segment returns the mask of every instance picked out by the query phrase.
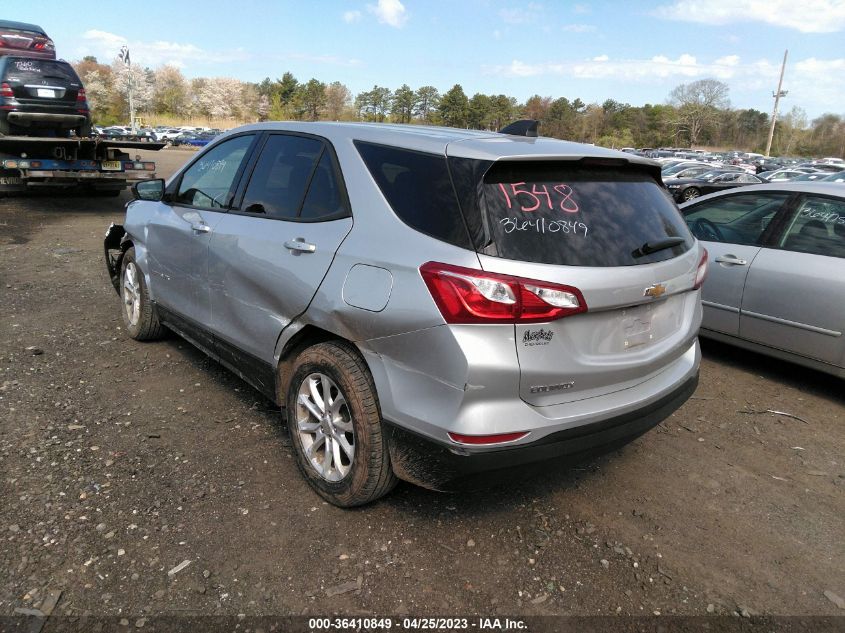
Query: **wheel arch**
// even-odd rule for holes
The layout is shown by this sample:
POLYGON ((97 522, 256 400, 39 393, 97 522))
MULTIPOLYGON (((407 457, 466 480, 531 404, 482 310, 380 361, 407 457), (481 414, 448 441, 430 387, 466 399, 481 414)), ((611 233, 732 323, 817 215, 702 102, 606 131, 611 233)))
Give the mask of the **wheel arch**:
POLYGON ((346 343, 355 348, 363 358, 357 345, 342 336, 328 330, 312 324, 291 324, 290 328, 295 328, 294 332, 285 337, 285 332, 280 336, 279 343, 281 347, 277 354, 276 373, 276 395, 278 404, 284 405, 295 359, 303 350, 317 344, 329 341, 338 341, 346 343))

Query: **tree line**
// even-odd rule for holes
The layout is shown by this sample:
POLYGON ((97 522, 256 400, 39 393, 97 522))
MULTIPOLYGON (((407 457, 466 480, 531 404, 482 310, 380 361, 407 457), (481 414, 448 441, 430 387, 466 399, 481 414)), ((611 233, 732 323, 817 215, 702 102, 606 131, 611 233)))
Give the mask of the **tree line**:
MULTIPOLYGON (((405 83, 394 90, 378 85, 355 95, 340 81, 325 83, 313 78, 302 83, 289 71, 276 79, 266 78, 257 84, 232 78, 185 78, 178 68, 167 65, 154 69, 133 66, 129 68, 117 61, 110 65, 100 63, 92 56, 73 63, 85 86, 96 124, 108 125, 128 120, 128 95, 131 82, 136 112, 152 121, 161 116, 170 120, 203 118, 210 124, 220 120, 246 122, 271 120, 336 121, 362 121, 436 125, 495 131, 520 118, 539 119, 541 135, 617 148, 626 147, 716 147, 760 151, 765 147, 771 115, 749 108, 731 108, 727 85, 711 78, 678 85, 662 103, 633 106, 610 98, 601 103, 586 103, 579 98, 532 96, 522 103, 510 95, 477 93, 469 97, 459 83, 444 92, 429 84, 415 89, 405 83)), ((845 156, 845 116, 827 113, 810 121, 802 108, 794 107, 778 119, 772 154, 802 156, 845 156)))

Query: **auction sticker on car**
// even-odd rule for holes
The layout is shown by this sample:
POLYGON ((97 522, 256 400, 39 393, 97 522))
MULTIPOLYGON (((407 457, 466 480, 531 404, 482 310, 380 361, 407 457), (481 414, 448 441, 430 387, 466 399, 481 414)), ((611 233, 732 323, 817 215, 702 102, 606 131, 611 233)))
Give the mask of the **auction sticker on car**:
POLYGON ((55 90, 43 88, 37 88, 37 97, 43 97, 54 98, 56 95, 55 90))
POLYGON ((119 161, 101 161, 101 169, 104 171, 122 171, 122 163, 119 161))

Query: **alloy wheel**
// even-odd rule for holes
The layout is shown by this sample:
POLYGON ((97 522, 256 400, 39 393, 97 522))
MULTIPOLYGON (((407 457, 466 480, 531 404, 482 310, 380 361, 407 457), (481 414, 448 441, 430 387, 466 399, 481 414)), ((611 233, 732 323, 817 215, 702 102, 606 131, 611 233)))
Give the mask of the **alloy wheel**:
POLYGON ((129 262, 125 267, 123 277, 123 293, 124 307, 129 325, 134 327, 138 323, 140 316, 140 311, 141 295, 140 291, 138 269, 134 262, 129 262))
POLYGON ((327 375, 320 373, 311 373, 303 380, 297 392, 296 407, 296 417, 297 431, 308 465, 322 478, 331 482, 337 482, 345 478, 352 468, 355 451, 355 436, 350 409, 344 395, 336 383, 327 375))

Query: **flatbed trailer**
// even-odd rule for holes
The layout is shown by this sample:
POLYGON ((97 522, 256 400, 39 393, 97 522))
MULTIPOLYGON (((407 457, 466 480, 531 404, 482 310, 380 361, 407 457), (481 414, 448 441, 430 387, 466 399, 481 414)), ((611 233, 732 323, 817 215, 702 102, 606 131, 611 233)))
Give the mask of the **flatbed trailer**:
POLYGON ((139 150, 159 150, 165 147, 165 143, 85 138, 58 138, 15 136, 0 137, 0 197, 16 193, 48 188, 81 189, 95 194, 116 196, 125 188, 137 182, 155 178, 155 162, 142 160, 135 152, 139 150))

